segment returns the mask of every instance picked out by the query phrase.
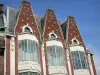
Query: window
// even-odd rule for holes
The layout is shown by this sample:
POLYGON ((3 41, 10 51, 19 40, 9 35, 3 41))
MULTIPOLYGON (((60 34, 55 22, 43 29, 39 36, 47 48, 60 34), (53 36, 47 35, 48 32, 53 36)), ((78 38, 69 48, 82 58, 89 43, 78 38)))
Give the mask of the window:
POLYGON ((75 36, 71 41, 72 41, 72 45, 79 45, 79 42, 76 38, 75 36))
POLYGON ((56 39, 56 36, 53 34, 51 34, 51 39, 56 39))
POLYGON ((75 40, 73 40, 73 44, 77 44, 77 41, 75 40))
POLYGON ((27 27, 25 27, 24 32, 31 32, 29 28, 27 27))
POLYGON ((33 33, 33 31, 31 27, 27 24, 28 25, 24 25, 22 29, 22 32, 25 33, 33 33))
POLYGON ((64 56, 64 49, 62 47, 58 46, 48 46, 47 48, 48 58, 48 62, 49 66, 64 66, 65 65, 64 56))
POLYGON ((74 67, 74 69, 87 69, 87 65, 85 56, 84 52, 78 51, 73 51, 72 53, 71 51, 73 65, 74 67))
POLYGON ((34 40, 25 39, 23 40, 19 40, 19 49, 18 53, 19 59, 17 60, 22 61, 34 61, 39 63, 39 57, 38 46, 37 42, 33 41, 34 40))
POLYGON ((39 73, 35 72, 21 72, 23 73, 19 73, 19 75, 41 75, 39 73))
POLYGON ((49 34, 49 38, 52 39, 57 39, 58 37, 54 32, 54 31, 50 33, 49 34))

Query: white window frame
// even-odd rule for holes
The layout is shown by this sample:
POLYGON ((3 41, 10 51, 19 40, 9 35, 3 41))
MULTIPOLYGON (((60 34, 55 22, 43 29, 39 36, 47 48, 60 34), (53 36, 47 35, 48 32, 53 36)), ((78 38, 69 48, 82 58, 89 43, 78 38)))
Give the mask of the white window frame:
POLYGON ((50 34, 49 32, 49 38, 52 39, 51 36, 52 34, 55 35, 55 39, 59 38, 58 37, 54 32, 53 30, 50 34))
POLYGON ((79 44, 79 42, 76 38, 75 36, 71 41, 72 41, 72 45, 80 45, 79 44), (74 43, 74 39, 77 43, 75 44, 74 43))
MULTIPOLYGON (((78 70, 78 69, 87 69, 87 61, 86 60, 85 52, 77 50, 77 51, 71 51, 72 61, 73 62, 73 60, 77 61, 76 60, 79 60, 80 66, 79 68, 77 68, 79 65, 77 67, 76 62, 75 65, 73 64, 73 66, 75 66, 75 68, 73 69, 78 70), (78 58, 76 58, 77 56, 74 56, 74 59, 72 55, 72 52, 77 52, 79 56, 78 58), (85 68, 83 67, 83 65, 82 65, 82 60, 84 59, 85 62, 84 63, 85 64, 85 68), (80 52, 82 52, 84 56, 82 56, 82 58, 81 58, 80 52), (77 59, 75 60, 75 59, 77 59), (83 58, 84 57, 84 58, 83 58), (83 58, 83 59, 82 58, 83 58)), ((75 53, 74 53, 75 54, 75 53)))
POLYGON ((26 26, 27 27, 30 29, 30 33, 33 33, 33 31, 31 27, 27 24, 28 25, 24 25, 22 28, 22 32, 25 33, 26 33, 25 30, 26 26))
POLYGON ((48 64, 50 68, 50 66, 65 66, 65 60, 64 59, 65 59, 65 56, 64 56, 64 48, 60 46, 54 45, 53 46, 47 46, 47 55, 48 55, 48 60, 50 59, 51 60, 51 58, 50 57, 54 57, 52 58, 52 64, 51 61, 50 62, 48 61, 48 64), (62 56, 60 58, 57 57, 62 56), (61 51, 59 52, 59 51, 61 51), (58 59, 60 59, 58 60, 58 59), (52 55, 52 56, 51 56, 52 55), (59 60, 60 60, 60 61, 59 60), (59 61, 59 62, 58 62, 59 61))

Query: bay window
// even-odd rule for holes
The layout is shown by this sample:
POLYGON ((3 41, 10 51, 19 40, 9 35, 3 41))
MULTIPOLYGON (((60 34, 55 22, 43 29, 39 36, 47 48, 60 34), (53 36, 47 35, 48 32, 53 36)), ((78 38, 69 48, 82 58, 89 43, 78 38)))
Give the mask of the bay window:
POLYGON ((64 55, 64 51, 63 47, 58 46, 54 45, 53 46, 49 46, 47 47, 48 61, 49 66, 64 66, 65 64, 64 55))
POLYGON ((38 44, 36 41, 28 39, 23 39, 25 40, 19 40, 19 46, 18 57, 18 61, 34 61, 39 63, 39 57, 38 44))

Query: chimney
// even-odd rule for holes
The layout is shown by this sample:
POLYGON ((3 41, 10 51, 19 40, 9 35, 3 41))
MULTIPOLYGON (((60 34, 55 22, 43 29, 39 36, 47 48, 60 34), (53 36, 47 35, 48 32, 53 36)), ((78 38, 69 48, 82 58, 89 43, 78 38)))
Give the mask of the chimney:
POLYGON ((0 5, 0 13, 3 13, 3 6, 5 5, 1 4, 0 5))

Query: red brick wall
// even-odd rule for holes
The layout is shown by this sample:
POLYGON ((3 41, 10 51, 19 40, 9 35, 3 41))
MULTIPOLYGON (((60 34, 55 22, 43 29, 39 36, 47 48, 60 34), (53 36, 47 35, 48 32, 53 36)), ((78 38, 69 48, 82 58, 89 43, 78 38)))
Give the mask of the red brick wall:
POLYGON ((6 75, 10 75, 10 38, 7 38, 6 36, 6 75))

